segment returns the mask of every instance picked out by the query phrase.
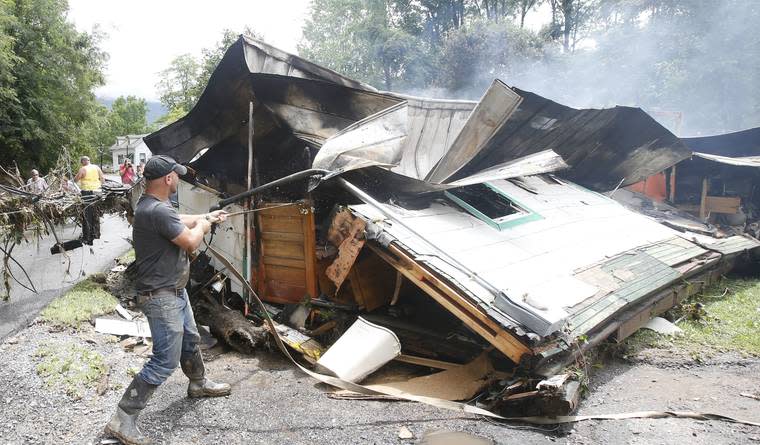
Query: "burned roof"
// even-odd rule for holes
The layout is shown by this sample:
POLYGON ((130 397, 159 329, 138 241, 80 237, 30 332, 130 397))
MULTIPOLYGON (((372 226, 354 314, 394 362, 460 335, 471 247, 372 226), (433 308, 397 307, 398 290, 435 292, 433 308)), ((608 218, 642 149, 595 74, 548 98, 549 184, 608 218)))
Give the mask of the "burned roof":
MULTIPOLYGON (((182 119, 146 137, 145 142, 154 153, 172 155, 181 162, 188 162, 204 149, 220 146, 247 149, 244 134, 251 101, 254 105, 254 146, 285 131, 294 137, 281 154, 292 158, 297 147, 310 147, 311 157, 334 137, 346 137, 347 130, 360 130, 363 124, 377 122, 379 112, 389 116, 392 107, 407 107, 407 133, 398 135, 398 139, 412 139, 401 144, 408 148, 391 156, 384 152, 386 145, 363 155, 364 166, 384 164, 393 172, 431 183, 442 183, 459 181, 485 170, 500 171, 497 167, 511 164, 527 156, 550 151, 559 154, 569 167, 563 176, 595 190, 601 191, 636 182, 691 155, 682 142, 640 109, 627 107, 607 109, 573 109, 529 92, 509 87, 497 81, 496 95, 487 92, 479 102, 439 101, 383 92, 251 38, 242 37, 228 49, 195 107, 182 119), (436 103, 460 109, 457 113, 442 112, 436 103), (474 136, 485 133, 488 137, 474 136)), ((562 167, 556 161, 546 164, 550 171, 562 167)))

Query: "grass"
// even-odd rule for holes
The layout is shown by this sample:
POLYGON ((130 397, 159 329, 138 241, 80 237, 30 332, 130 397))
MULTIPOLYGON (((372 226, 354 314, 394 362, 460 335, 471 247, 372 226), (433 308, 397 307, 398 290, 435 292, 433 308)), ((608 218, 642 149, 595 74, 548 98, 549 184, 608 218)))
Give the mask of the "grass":
POLYGON ((117 259, 117 263, 120 264, 127 265, 134 261, 136 257, 135 258, 135 253, 134 249, 131 249, 128 251, 123 255, 117 259))
POLYGON ((96 385, 107 371, 103 356, 99 353, 74 344, 69 344, 62 347, 46 345, 42 346, 34 353, 41 361, 36 368, 37 373, 43 378, 48 387, 57 387, 64 390, 66 394, 75 399, 81 399, 87 389, 96 385))
POLYGON ((683 335, 674 337, 663 336, 649 330, 643 329, 630 338, 627 344, 627 349, 635 351, 647 347, 664 349, 675 348, 689 354, 695 359, 700 360, 702 356, 723 352, 737 352, 745 355, 760 356, 760 279, 727 279, 684 302, 680 307, 672 310, 670 314, 674 319, 683 318, 677 324, 684 331, 683 335))
POLYGON ((101 285, 88 279, 79 283, 64 295, 56 299, 42 311, 41 318, 47 323, 60 327, 79 328, 82 322, 87 322, 94 317, 113 312, 118 300, 108 292, 103 289, 101 285))

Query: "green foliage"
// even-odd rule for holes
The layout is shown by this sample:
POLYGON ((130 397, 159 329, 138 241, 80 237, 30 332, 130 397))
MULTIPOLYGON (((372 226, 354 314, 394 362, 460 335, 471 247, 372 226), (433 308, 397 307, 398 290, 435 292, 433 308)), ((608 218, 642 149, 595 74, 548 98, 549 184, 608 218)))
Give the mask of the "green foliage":
POLYGON ((189 54, 183 54, 172 60, 169 67, 159 73, 160 79, 156 86, 158 90, 160 98, 160 102, 169 109, 173 109, 178 108, 186 110, 190 110, 198 99, 198 81, 201 68, 199 63, 196 58, 189 54))
POLYGON ((110 110, 101 104, 96 104, 93 112, 89 119, 80 127, 78 134, 83 146, 87 149, 74 153, 73 159, 78 159, 79 155, 83 154, 94 155, 94 149, 103 151, 109 160, 111 155, 107 152, 108 148, 115 143, 116 137, 131 134, 143 134, 150 130, 147 123, 147 105, 145 99, 129 96, 122 96, 117 98, 112 102, 110 110))
POLYGON ((43 345, 34 353, 41 361, 36 368, 37 373, 43 378, 48 387, 62 389, 66 394, 75 399, 81 399, 87 388, 95 386, 107 371, 107 368, 103 356, 99 353, 72 343, 62 346, 43 345))
POLYGON ((433 71, 425 58, 425 42, 416 35, 422 28, 420 11, 410 6, 384 0, 315 0, 312 4, 312 15, 307 21, 303 29, 304 39, 299 47, 299 52, 306 58, 325 65, 347 76, 377 85, 382 85, 389 90, 404 82, 410 85, 426 80, 426 73, 433 71), (406 15, 399 14, 406 11, 406 15))
POLYGON ((103 83, 102 68, 107 56, 97 47, 102 36, 97 32, 80 34, 66 18, 67 4, 64 0, 3 0, 0 6, 0 114, 0 164, 9 164, 16 160, 24 170, 33 166, 46 169, 55 163, 61 146, 66 146, 76 153, 87 150, 86 141, 78 131, 98 109, 92 89, 103 83))
POLYGON ((111 130, 115 136, 131 134, 140 134, 146 131, 148 126, 147 121, 147 113, 148 109, 145 99, 134 97, 136 96, 122 96, 114 100, 111 106, 111 110, 108 118, 111 130))
POLYGON ((127 265, 132 262, 135 261, 136 258, 134 249, 131 249, 116 260, 120 264, 127 265))
POLYGON ((102 286, 89 280, 84 280, 77 285, 64 295, 56 299, 42 311, 41 317, 44 322, 57 326, 78 329, 82 322, 86 322, 97 316, 113 312, 118 300, 113 296, 104 290, 102 286))
POLYGON ((701 303, 703 309, 707 316, 705 321, 698 319, 687 319, 678 325, 684 330, 683 340, 692 344, 723 351, 736 351, 749 353, 755 355, 760 355, 760 337, 758 333, 760 329, 760 283, 756 280, 733 280, 727 283, 722 283, 699 296, 697 300, 701 303), (722 292, 728 287, 728 293, 722 292))
POLYGON ((675 316, 683 319, 677 324, 684 331, 683 335, 674 337, 662 336, 648 330, 643 329, 627 340, 627 349, 631 352, 637 352, 643 348, 672 349, 684 352, 699 360, 704 356, 720 352, 737 352, 751 355, 760 356, 760 337, 758 333, 760 326, 760 280, 731 279, 720 283, 703 292, 672 311, 675 316))
POLYGON ((449 62, 442 65, 435 84, 451 91, 472 91, 468 96, 478 97, 494 77, 510 79, 527 74, 532 65, 542 57, 544 50, 544 42, 534 33, 521 29, 510 23, 501 24, 484 21, 477 21, 450 34, 442 49, 442 58, 449 62))

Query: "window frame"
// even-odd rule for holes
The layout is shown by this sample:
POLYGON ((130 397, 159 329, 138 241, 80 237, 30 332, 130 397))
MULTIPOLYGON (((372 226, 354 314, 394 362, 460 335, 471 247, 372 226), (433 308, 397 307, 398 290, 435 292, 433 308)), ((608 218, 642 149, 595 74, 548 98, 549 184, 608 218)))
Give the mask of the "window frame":
POLYGON ((481 183, 492 191, 500 195, 509 201, 513 206, 517 208, 518 212, 495 219, 489 217, 467 202, 448 191, 444 192, 445 196, 472 215, 494 228, 500 231, 512 228, 527 223, 543 219, 541 215, 499 188, 487 182, 481 183))

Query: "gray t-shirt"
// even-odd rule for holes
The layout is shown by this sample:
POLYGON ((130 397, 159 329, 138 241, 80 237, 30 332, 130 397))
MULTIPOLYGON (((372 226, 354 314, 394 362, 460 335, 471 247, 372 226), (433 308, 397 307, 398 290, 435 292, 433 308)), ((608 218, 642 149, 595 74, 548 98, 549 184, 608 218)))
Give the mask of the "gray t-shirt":
POLYGON ((170 241, 175 238, 184 230, 185 226, 181 221, 178 214, 168 201, 162 201, 151 195, 145 193, 139 200, 136 206, 133 225, 133 238, 136 258, 137 276, 136 288, 140 292, 153 291, 165 288, 183 288, 187 283, 189 275, 188 253, 170 241))

